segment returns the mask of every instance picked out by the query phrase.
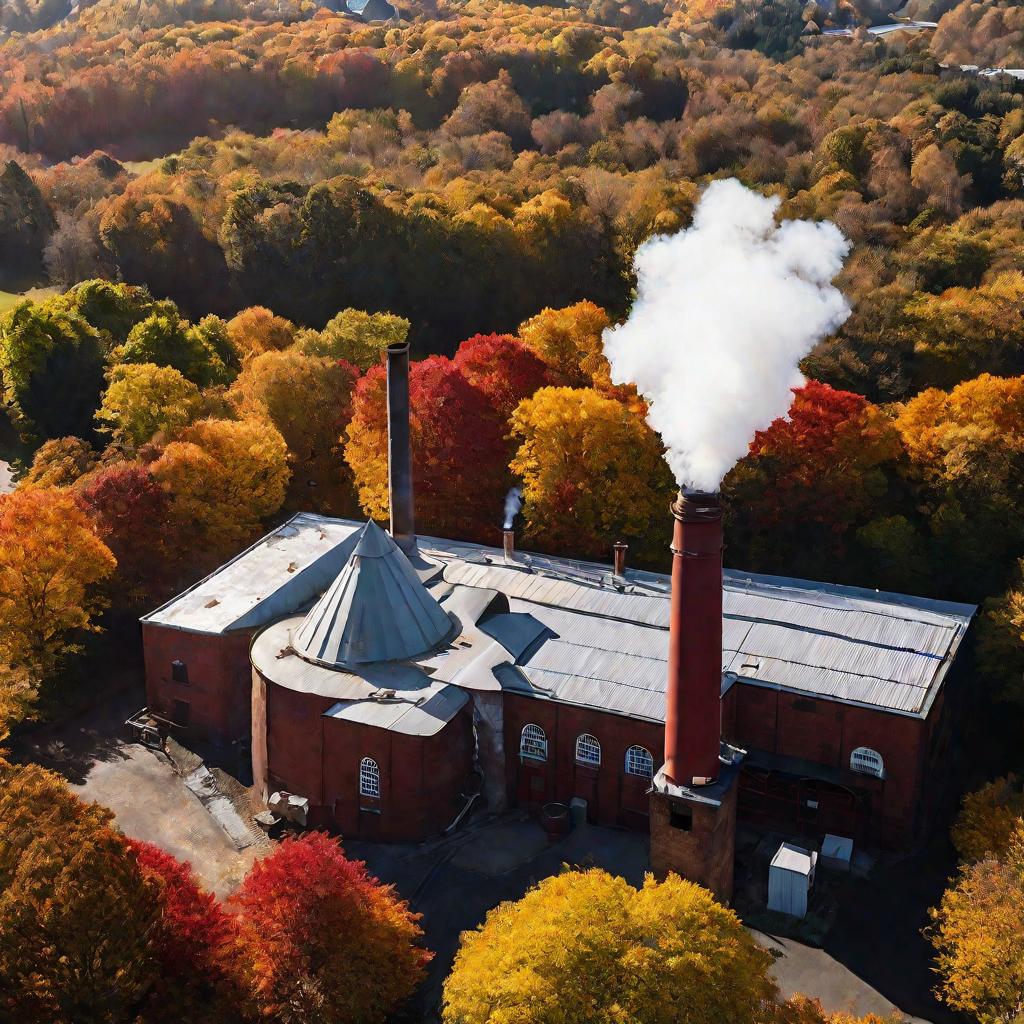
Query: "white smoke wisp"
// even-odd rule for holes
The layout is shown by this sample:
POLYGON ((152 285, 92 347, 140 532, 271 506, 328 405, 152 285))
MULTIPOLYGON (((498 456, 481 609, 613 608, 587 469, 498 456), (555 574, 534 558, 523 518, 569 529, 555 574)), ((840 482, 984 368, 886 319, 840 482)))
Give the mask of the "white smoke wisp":
POLYGON ((522 506, 522 493, 520 487, 512 487, 508 492, 505 498, 504 505, 504 524, 503 528, 507 530, 512 528, 514 519, 519 512, 522 506))
POLYGON ((602 341, 615 384, 633 383, 649 404, 648 423, 660 434, 667 450, 667 459, 679 486, 717 492, 725 475, 746 452, 755 433, 789 412, 793 388, 804 382, 797 365, 819 340, 839 327, 850 314, 850 306, 832 282, 851 246, 833 223, 797 220, 774 223, 779 198, 766 198, 731 179, 712 182, 699 200, 691 227, 673 236, 657 236, 640 245, 634 263, 638 281, 637 297, 626 323, 606 330, 602 341))

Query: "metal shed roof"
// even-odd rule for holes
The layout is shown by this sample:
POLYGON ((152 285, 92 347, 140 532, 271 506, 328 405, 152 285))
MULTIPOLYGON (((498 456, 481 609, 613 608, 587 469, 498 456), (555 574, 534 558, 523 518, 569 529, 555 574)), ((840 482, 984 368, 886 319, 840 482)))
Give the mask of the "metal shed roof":
MULTIPOLYGON (((629 570, 625 579, 613 577, 607 566, 521 553, 508 565, 500 550, 467 543, 420 537, 417 572, 441 606, 462 628, 448 645, 416 660, 429 677, 471 689, 518 689, 543 697, 654 721, 663 721, 670 581, 665 575, 629 570)), ((923 718, 928 714, 976 609, 971 606, 784 578, 727 571, 724 575, 723 691, 736 680, 923 718)), ((327 589, 351 553, 359 524, 303 514, 143 621, 205 632, 219 632, 268 623, 301 609, 327 589)), ((329 683, 296 668, 299 689, 326 687, 329 683)), ((380 611, 381 629, 393 629, 392 611, 380 611)))
POLYGON ((332 667, 388 661, 407 660, 440 645, 453 630, 453 623, 420 580, 406 556, 388 534, 370 520, 356 535, 356 544, 342 570, 293 635, 292 646, 301 657, 332 667))

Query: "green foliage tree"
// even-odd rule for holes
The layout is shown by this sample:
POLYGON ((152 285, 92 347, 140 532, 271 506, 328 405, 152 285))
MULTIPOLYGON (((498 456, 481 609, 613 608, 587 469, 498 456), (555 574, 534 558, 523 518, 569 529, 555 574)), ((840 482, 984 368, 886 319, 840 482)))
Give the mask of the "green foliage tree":
POLYGON ((25 443, 34 445, 51 438, 70 436, 90 437, 92 422, 103 387, 104 353, 99 335, 81 316, 61 310, 56 304, 25 301, 0 318, 0 379, 3 389, 3 402, 15 427, 25 443))
POLYGON ((343 360, 364 371, 379 363, 385 350, 390 345, 400 344, 406 340, 410 326, 409 321, 404 318, 385 313, 370 314, 356 309, 345 309, 333 317, 320 332, 305 332, 299 343, 301 350, 309 355, 343 360))
POLYGON ((20 164, 14 161, 7 161, 0 173, 0 282, 6 286, 21 286, 37 283, 42 273, 43 249, 55 226, 54 217, 38 187, 20 164))
POLYGON ((99 428, 110 433, 114 442, 127 451, 135 451, 159 434, 172 435, 199 416, 203 405, 202 396, 197 386, 171 366, 161 366, 151 363, 120 363, 111 368, 109 384, 95 418, 103 425, 99 428))
POLYGON ((227 336, 221 334, 219 327, 220 321, 203 321, 198 325, 192 325, 173 310, 153 313, 132 328, 125 342, 113 350, 111 357, 112 363, 153 364, 174 369, 200 387, 229 383, 233 376, 232 369, 224 363, 222 344, 227 345, 227 336))

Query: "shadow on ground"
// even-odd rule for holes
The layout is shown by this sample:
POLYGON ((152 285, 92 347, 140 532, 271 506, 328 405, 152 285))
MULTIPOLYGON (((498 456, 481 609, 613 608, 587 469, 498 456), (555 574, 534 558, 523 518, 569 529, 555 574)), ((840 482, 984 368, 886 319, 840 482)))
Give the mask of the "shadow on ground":
POLYGON ((16 736, 12 744, 12 755, 16 761, 37 763, 60 773, 74 785, 83 785, 94 765, 126 760, 122 747, 127 736, 124 721, 144 704, 145 699, 143 687, 139 684, 127 687, 100 705, 81 714, 69 721, 35 728, 16 736))

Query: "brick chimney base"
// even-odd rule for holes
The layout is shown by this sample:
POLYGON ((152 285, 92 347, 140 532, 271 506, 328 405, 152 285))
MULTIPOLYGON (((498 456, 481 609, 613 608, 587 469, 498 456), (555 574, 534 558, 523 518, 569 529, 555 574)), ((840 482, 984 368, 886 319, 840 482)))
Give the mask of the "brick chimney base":
POLYGON ((673 872, 707 888, 722 902, 728 904, 733 894, 737 793, 737 771, 730 767, 716 783, 706 787, 681 787, 669 782, 659 773, 649 798, 650 856, 652 872, 660 879, 673 872))

